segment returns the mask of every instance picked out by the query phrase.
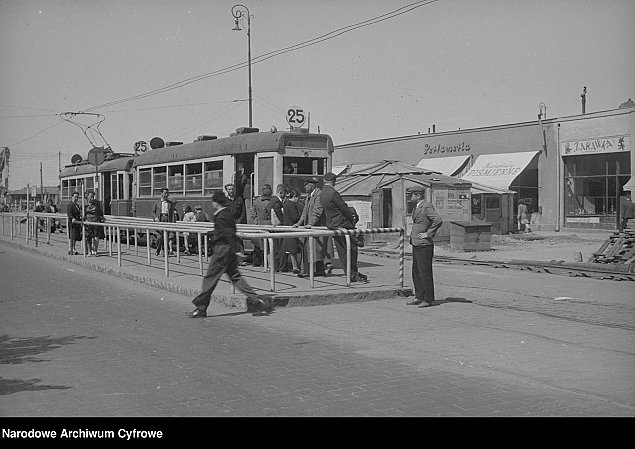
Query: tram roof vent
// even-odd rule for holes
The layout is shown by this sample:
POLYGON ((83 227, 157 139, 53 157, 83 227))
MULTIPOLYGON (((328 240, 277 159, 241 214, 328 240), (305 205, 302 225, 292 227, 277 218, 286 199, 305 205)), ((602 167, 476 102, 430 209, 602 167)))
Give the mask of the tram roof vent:
POLYGON ((199 142, 204 141, 213 140, 217 139, 217 136, 211 135, 199 135, 201 136, 197 136, 197 138, 193 141, 195 142, 199 142))
POLYGON ((185 142, 175 141, 169 141, 164 143, 166 147, 182 145, 185 142))
POLYGON ((241 127, 236 129, 236 134, 242 134, 255 133, 259 132, 259 128, 247 127, 241 127))

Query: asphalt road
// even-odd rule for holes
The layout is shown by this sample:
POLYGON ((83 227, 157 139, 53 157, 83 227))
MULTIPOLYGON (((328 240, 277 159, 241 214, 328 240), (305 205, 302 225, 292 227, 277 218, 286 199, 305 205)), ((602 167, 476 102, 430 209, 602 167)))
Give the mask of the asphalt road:
POLYGON ((0 415, 7 417, 164 416, 635 416, 633 283, 573 278, 494 268, 437 264, 435 269, 438 304, 426 310, 404 305, 404 298, 358 303, 277 309, 271 316, 259 317, 212 308, 208 319, 190 320, 183 313, 191 308, 190 299, 9 247, 0 245, 0 268, 2 275, 0 334, 0 415))

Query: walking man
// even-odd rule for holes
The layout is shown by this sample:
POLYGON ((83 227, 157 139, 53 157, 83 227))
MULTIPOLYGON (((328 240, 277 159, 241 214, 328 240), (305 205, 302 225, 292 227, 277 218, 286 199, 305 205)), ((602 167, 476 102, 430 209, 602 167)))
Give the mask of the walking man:
MULTIPOLYGON (((324 174, 324 186, 320 194, 320 199, 326 218, 326 227, 332 230, 343 229, 355 229, 356 222, 351 209, 341 197, 334 187, 336 179, 336 175, 331 172, 324 174)), ((351 269, 350 276, 351 282, 363 281, 367 281, 367 276, 358 272, 358 248, 356 238, 350 238, 351 254, 351 269)), ((345 274, 347 273, 347 257, 346 240, 345 236, 334 236, 335 244, 340 261, 345 274)))
POLYGON ((413 255, 412 274, 415 295, 415 299, 407 304, 416 305, 421 308, 430 306, 435 299, 432 264, 434 252, 434 244, 433 239, 437 231, 443 222, 442 218, 438 215, 430 202, 425 201, 425 189, 421 187, 414 187, 411 192, 411 201, 416 203, 412 216, 413 222, 410 237, 413 255))
POLYGON ((270 311, 270 300, 266 295, 259 295, 246 281, 241 275, 238 266, 236 231, 236 217, 233 211, 229 206, 229 202, 223 191, 215 191, 211 199, 213 212, 214 230, 208 232, 212 253, 208 268, 202 283, 201 293, 191 301, 197 307, 186 315, 192 318, 203 318, 207 316, 206 312, 211 300, 211 296, 223 274, 226 273, 235 287, 247 295, 247 300, 255 304, 259 310, 253 315, 259 315, 270 311))

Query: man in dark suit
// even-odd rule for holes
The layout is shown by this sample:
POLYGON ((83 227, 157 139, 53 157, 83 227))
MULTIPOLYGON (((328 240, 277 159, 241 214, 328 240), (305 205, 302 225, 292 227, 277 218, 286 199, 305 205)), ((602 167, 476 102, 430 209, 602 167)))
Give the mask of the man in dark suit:
MULTIPOLYGON (((153 210, 153 217, 154 221, 175 223, 179 218, 175 202, 169 199, 169 189, 165 186, 161 191, 161 199, 154 202, 152 212, 153 210)), ((159 236, 156 247, 156 254, 158 257, 163 249, 164 242, 163 235, 163 231, 158 231, 159 236)), ((175 238, 175 234, 169 231, 168 235, 169 255, 173 255, 173 247, 175 238)))
POLYGON ((432 264, 434 252, 434 244, 433 239, 437 231, 443 222, 442 218, 438 215, 430 202, 425 201, 425 187, 416 187, 411 190, 411 199, 416 205, 412 213, 413 224, 411 229, 410 240, 412 247, 413 257, 412 274, 414 287, 415 299, 407 304, 412 305, 417 305, 421 308, 430 306, 435 299, 432 264))
MULTIPOLYGON (((225 188, 230 206, 238 224, 247 224, 247 218, 244 195, 245 188, 249 178, 246 174, 241 171, 237 171, 234 177, 236 184, 230 183, 226 184, 225 188)), ((239 257, 244 258, 244 244, 242 239, 238 237, 235 237, 239 245, 239 257)), ((246 265, 246 262, 241 262, 241 265, 246 265)))
POLYGON ((230 206, 238 216, 237 220, 237 224, 247 224, 247 217, 244 196, 244 192, 249 179, 247 175, 238 171, 235 175, 236 184, 229 183, 224 186, 227 193, 228 200, 230 201, 230 206))
MULTIPOLYGON (((337 176, 333 173, 329 172, 324 175, 324 186, 320 194, 320 199, 326 218, 325 226, 329 229, 336 230, 341 228, 348 229, 355 229, 355 218, 349 207, 334 187, 337 176)), ((358 248, 356 240, 353 236, 350 240, 351 248, 351 272, 350 274, 351 282, 363 281, 367 281, 367 276, 358 272, 358 248)), ((334 239, 340 262, 345 273, 346 273, 346 237, 337 235, 334 239)))
POLYGON ((236 239, 236 220, 241 214, 235 215, 223 191, 215 191, 212 197, 212 202, 214 229, 208 232, 209 241, 212 248, 212 253, 207 271, 202 283, 201 293, 193 299, 193 303, 196 307, 193 311, 186 314, 192 318, 203 318, 207 316, 206 312, 211 300, 211 296, 223 274, 226 273, 235 287, 247 295, 247 300, 253 302, 259 309, 254 315, 262 314, 271 307, 270 298, 265 295, 259 295, 246 281, 242 276, 238 268, 238 258, 236 254, 238 247, 236 239))

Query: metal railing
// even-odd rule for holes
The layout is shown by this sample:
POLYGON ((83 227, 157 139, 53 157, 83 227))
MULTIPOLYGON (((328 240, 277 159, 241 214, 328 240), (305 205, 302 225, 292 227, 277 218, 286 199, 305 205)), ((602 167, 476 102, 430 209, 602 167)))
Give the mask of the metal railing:
MULTIPOLYGON (((135 255, 139 256, 139 235, 145 235, 148 266, 152 266, 152 261, 150 240, 152 234, 162 233, 158 237, 163 239, 164 265, 164 275, 168 278, 170 273, 169 250, 169 234, 174 232, 176 240, 176 263, 180 264, 181 257, 179 241, 179 234, 197 234, 199 275, 204 276, 203 251, 207 262, 209 259, 207 233, 214 229, 214 224, 210 222, 184 222, 180 221, 175 223, 159 222, 149 218, 126 217, 106 215, 105 222, 76 221, 82 226, 82 235, 86 235, 86 226, 96 226, 103 227, 107 242, 109 256, 113 257, 113 244, 116 245, 117 266, 122 266, 121 235, 125 231, 127 249, 130 249, 130 243, 133 239, 135 255), (135 236, 131 240, 131 230, 135 236)), ((404 287, 404 241, 405 233, 403 228, 340 229, 331 231, 325 227, 314 227, 308 228, 300 227, 245 224, 237 224, 237 237, 245 239, 262 240, 264 258, 263 271, 270 271, 270 291, 276 291, 274 241, 275 239, 296 238, 305 239, 304 245, 308 244, 308 250, 302 253, 308 255, 309 277, 311 289, 315 287, 314 255, 315 238, 326 237, 345 237, 346 247, 346 286, 351 287, 351 236, 362 234, 393 233, 399 234, 399 286, 404 287)), ((2 217, 2 234, 6 236, 4 219, 9 218, 11 239, 22 233, 21 224, 26 222, 27 228, 25 235, 26 245, 31 240, 38 246, 38 220, 46 220, 47 244, 51 242, 51 220, 59 220, 65 223, 68 230, 68 218, 64 213, 25 212, 6 212, 0 213, 2 217)), ((86 257, 86 244, 82 243, 82 255, 86 257)), ((65 238, 68 242, 68 231, 65 238)))

